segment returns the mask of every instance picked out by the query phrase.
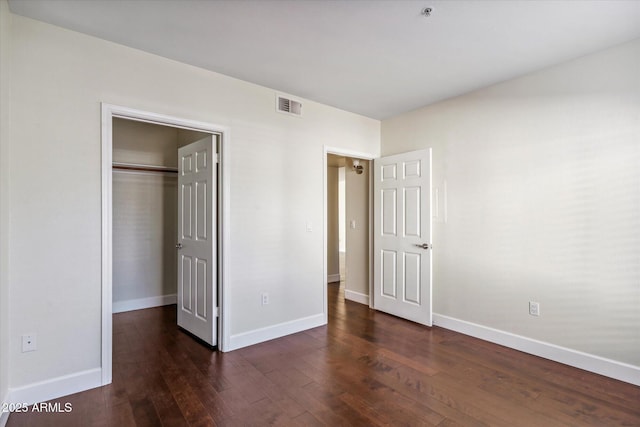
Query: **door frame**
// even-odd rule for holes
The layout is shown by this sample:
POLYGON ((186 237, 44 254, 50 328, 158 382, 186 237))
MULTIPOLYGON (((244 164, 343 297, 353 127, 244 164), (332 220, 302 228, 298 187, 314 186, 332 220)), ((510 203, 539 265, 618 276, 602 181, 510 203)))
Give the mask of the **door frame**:
POLYGON ((102 386, 112 383, 112 297, 113 257, 112 210, 113 206, 112 183, 112 157, 113 141, 112 126, 113 118, 118 118, 198 131, 220 134, 218 185, 217 203, 219 207, 218 226, 218 302, 219 310, 218 333, 218 349, 223 352, 229 347, 230 314, 225 308, 229 307, 226 284, 230 283, 229 272, 229 256, 225 249, 229 248, 230 236, 230 172, 228 166, 230 159, 230 132, 229 128, 215 124, 186 119, 109 104, 101 102, 101 194, 102 198, 101 235, 101 286, 102 290, 101 317, 101 364, 102 386))
MULTIPOLYGON (((326 146, 323 147, 323 237, 323 277, 324 323, 328 323, 328 310, 327 287, 328 274, 327 270, 328 266, 327 252, 328 244, 328 217, 327 213, 328 199, 327 189, 328 183, 327 173, 328 163, 328 155, 331 154, 340 156, 351 157, 369 161, 370 167, 373 165, 373 160, 379 156, 375 154, 360 152, 336 147, 326 146)), ((368 259, 369 281, 369 307, 373 308, 373 251, 373 198, 373 174, 369 170, 369 207, 368 205, 369 220, 368 259)))

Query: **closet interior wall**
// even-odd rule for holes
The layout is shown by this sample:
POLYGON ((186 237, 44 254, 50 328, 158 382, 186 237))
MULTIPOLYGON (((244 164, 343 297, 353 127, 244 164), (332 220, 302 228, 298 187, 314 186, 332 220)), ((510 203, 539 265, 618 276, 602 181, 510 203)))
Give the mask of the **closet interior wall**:
MULTIPOLYGON (((137 171, 113 166, 113 313, 176 303, 176 278, 177 272, 175 243, 177 236, 177 173, 157 171, 137 171)), ((177 149, 208 135, 204 133, 130 120, 113 118, 113 165, 142 165, 177 170, 177 149)))

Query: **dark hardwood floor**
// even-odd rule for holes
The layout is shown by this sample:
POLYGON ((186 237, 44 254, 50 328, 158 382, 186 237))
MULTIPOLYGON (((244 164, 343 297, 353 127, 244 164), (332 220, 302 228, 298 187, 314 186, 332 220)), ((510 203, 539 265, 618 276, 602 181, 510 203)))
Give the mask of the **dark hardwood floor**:
POLYGON ((344 301, 342 289, 332 283, 329 293, 329 325, 228 353, 212 352, 176 328, 175 305, 114 315, 113 383, 108 386, 58 399, 53 403, 72 403, 72 413, 12 413, 7 426, 235 426, 293 425, 423 426, 640 426, 640 388, 436 327, 428 328, 371 310, 360 304, 344 301))

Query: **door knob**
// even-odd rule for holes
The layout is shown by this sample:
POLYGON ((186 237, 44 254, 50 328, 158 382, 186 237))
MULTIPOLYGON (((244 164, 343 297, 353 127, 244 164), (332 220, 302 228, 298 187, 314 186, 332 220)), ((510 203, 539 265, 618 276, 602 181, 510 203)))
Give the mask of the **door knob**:
POLYGON ((183 244, 181 243, 177 243, 175 247, 178 249, 182 249, 183 248, 183 244))
POLYGON ((427 249, 431 249, 432 247, 432 245, 427 243, 422 243, 424 244, 415 244, 416 247, 419 247, 426 250, 427 249))

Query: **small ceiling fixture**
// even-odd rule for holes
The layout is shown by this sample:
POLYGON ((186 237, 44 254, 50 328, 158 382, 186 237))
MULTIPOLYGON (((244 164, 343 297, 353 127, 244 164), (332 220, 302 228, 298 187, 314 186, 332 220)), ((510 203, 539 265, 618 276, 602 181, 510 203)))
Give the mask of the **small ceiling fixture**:
POLYGON ((357 173, 355 174, 362 174, 364 169, 363 165, 361 165, 359 160, 357 159, 353 159, 352 161, 353 163, 353 165, 352 169, 357 173))
POLYGON ((427 17, 431 16, 432 8, 428 7, 427 7, 423 9, 421 13, 423 16, 427 17))

